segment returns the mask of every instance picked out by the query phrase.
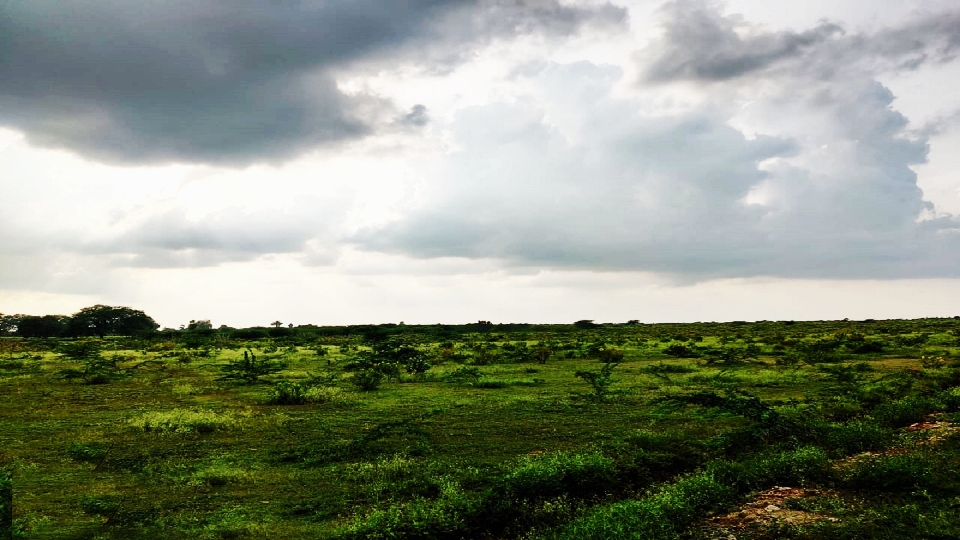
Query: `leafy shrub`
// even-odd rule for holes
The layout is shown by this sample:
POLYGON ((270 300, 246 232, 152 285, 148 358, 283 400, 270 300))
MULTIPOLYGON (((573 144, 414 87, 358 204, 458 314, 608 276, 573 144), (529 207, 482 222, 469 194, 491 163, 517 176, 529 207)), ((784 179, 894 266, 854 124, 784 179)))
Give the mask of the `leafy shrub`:
POLYGON ((265 403, 271 405, 292 405, 334 403, 345 403, 349 400, 340 388, 324 386, 316 386, 306 383, 283 381, 279 381, 266 397, 265 403))
POLYGON ((556 537, 562 540, 601 540, 640 539, 655 540, 676 538, 681 531, 708 512, 722 507, 730 501, 735 492, 730 487, 719 482, 710 473, 706 472, 683 477, 673 484, 666 486, 651 496, 642 499, 622 502, 600 507, 564 527, 556 537))
POLYGON ((934 464, 927 458, 921 456, 908 454, 861 459, 855 462, 843 479, 850 488, 887 491, 908 491, 933 487, 935 483, 934 464))
POLYGON ((642 372, 654 374, 673 374, 692 373, 698 371, 698 368, 692 366, 680 364, 666 364, 662 363, 646 365, 641 370, 642 372))
POLYGON ((116 356, 103 356, 101 342, 94 340, 81 340, 74 342, 61 342, 58 348, 60 353, 64 356, 83 365, 82 369, 65 369, 60 372, 60 376, 66 379, 80 379, 86 384, 104 384, 112 381, 127 374, 127 372, 118 366, 120 358, 116 356))
POLYGON ((610 347, 605 347, 600 350, 597 356, 599 361, 606 363, 620 363, 624 358, 624 351, 610 347))
POLYGON ((68 445, 66 451, 67 455, 72 459, 79 462, 97 463, 103 460, 109 450, 109 446, 104 443, 95 442, 91 443, 77 443, 75 442, 68 445))
POLYGON ((558 453, 540 456, 523 458, 517 466, 500 480, 495 488, 496 493, 512 500, 529 500, 547 498, 563 495, 581 498, 595 496, 612 490, 616 484, 616 470, 612 460, 596 452, 579 454, 558 453))
POLYGON ((735 487, 741 493, 762 489, 774 485, 798 485, 828 478, 830 473, 830 462, 826 452, 819 448, 810 446, 791 451, 769 452, 738 462, 715 462, 708 468, 714 476, 727 485, 735 487))
POLYGON ((859 421, 847 424, 826 424, 817 430, 820 436, 822 447, 838 456, 850 455, 862 452, 878 450, 885 448, 893 442, 894 434, 888 429, 872 422, 859 421))
POLYGON ((188 477, 184 479, 186 485, 193 487, 200 487, 204 486, 219 487, 247 480, 251 478, 252 474, 249 470, 226 463, 216 461, 210 465, 202 468, 196 471, 188 477))
POLYGON ((308 385, 287 381, 278 381, 264 402, 271 405, 299 405, 308 403, 307 393, 309 389, 308 385))
POLYGON ((220 367, 222 374, 219 380, 236 381, 240 381, 250 384, 258 382, 261 377, 281 371, 285 367, 283 363, 266 359, 258 360, 256 356, 250 349, 243 352, 243 358, 229 363, 220 367))
POLYGON ((612 373, 619 364, 615 363, 605 363, 599 372, 587 371, 576 371, 574 376, 587 382, 593 389, 592 397, 598 401, 605 401, 611 393, 610 388, 613 383, 612 373))
POLYGON ((109 518, 117 513, 123 501, 121 497, 117 495, 97 495, 93 496, 84 496, 80 497, 78 504, 85 513, 109 518))
POLYGON ((351 403, 353 400, 341 388, 324 386, 313 386, 308 389, 305 396, 308 403, 321 404, 329 403, 341 405, 351 403))
POLYGON ((672 430, 658 432, 637 431, 628 435, 621 440, 607 442, 603 447, 604 454, 612 457, 617 465, 617 472, 625 485, 640 486, 656 481, 663 481, 682 473, 688 472, 703 464, 706 458, 705 444, 690 434, 672 430))
POLYGON ((240 425, 240 419, 233 415, 217 413, 213 411, 177 409, 166 411, 148 412, 130 420, 128 424, 145 432, 170 433, 205 433, 232 428, 240 425))
POLYGON ((878 424, 890 428, 903 427, 921 421, 924 416, 938 409, 938 405, 933 399, 922 396, 913 396, 880 405, 873 409, 871 416, 878 424))
POLYGON ((379 388, 385 377, 381 371, 374 369, 365 369, 355 372, 350 379, 350 382, 360 390, 365 391, 373 391, 379 388))
POLYGON ((663 353, 667 355, 679 358, 695 358, 699 356, 691 347, 681 343, 673 343, 664 349, 663 353))
POLYGON ((481 371, 478 368, 469 366, 462 366, 448 374, 445 378, 446 381, 451 383, 463 385, 468 384, 474 384, 478 382, 482 375, 481 371))

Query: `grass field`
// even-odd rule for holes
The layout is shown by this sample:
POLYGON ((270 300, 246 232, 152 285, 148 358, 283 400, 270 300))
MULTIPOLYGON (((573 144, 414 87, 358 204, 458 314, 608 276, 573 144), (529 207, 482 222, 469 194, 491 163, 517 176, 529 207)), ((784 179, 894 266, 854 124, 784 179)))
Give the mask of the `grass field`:
POLYGON ((199 336, 181 332, 139 338, 0 340, 0 462, 13 486, 12 538, 212 538, 545 538, 960 538, 960 437, 953 424, 960 421, 960 319, 913 321, 619 325, 463 329, 438 335, 433 327, 390 327, 378 333, 282 333, 250 339, 213 332, 199 336))

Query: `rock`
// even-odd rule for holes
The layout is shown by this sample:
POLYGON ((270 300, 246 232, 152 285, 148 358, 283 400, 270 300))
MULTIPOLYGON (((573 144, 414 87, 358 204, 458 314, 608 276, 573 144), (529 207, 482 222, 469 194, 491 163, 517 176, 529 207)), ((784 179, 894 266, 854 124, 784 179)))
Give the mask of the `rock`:
POLYGON ((770 512, 770 513, 779 511, 781 509, 777 506, 772 504, 769 504, 765 509, 766 512, 770 512))

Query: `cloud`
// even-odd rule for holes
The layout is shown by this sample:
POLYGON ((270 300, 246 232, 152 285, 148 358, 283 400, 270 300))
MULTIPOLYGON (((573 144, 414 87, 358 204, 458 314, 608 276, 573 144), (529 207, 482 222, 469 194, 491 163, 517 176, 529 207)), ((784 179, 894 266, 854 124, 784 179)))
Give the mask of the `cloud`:
POLYGON ((816 27, 800 32, 787 30, 769 31, 750 24, 739 16, 721 14, 722 4, 707 0, 674 0, 663 5, 659 11, 664 28, 663 35, 637 54, 643 82, 695 81, 712 82, 728 81, 764 71, 777 70, 818 72, 821 77, 831 79, 839 72, 865 66, 887 69, 915 69, 926 63, 935 62, 941 63, 953 60, 960 45, 960 11, 933 14, 915 19, 893 28, 884 28, 872 33, 847 33, 840 24, 822 20, 816 27))
POLYGON ((510 265, 555 268, 655 272, 686 280, 757 276, 844 278, 956 277, 960 272, 960 223, 952 218, 922 220, 934 207, 922 197, 912 166, 925 162, 928 148, 924 135, 909 131, 906 117, 892 109, 893 94, 863 69, 849 69, 830 81, 804 70, 774 74, 729 92, 705 92, 686 106, 650 111, 649 100, 673 99, 672 90, 649 85, 628 96, 614 91, 625 74, 615 67, 581 63, 549 65, 512 76, 524 78, 532 89, 531 96, 462 110, 445 129, 457 150, 438 161, 422 203, 388 225, 361 230, 352 240, 363 249, 428 258, 451 257, 496 258, 510 265))
POLYGON ((221 0, 142 2, 107 0, 99 2, 39 0, 7 3, 0 13, 0 124, 25 132, 33 145, 65 148, 102 161, 131 163, 200 162, 230 165, 283 161, 315 147, 368 136, 396 116, 391 103, 375 96, 343 92, 333 73, 363 59, 404 55, 404 62, 460 62, 471 48, 490 40, 528 33, 562 34, 575 32, 585 24, 623 24, 625 10, 608 5, 578 7, 547 0, 511 3, 459 0, 412 0, 384 2, 370 0, 286 1, 246 0, 238 3, 221 0))
POLYGON ((768 67, 780 61, 805 56, 812 47, 844 33, 840 26, 825 22, 810 30, 802 32, 778 31, 743 36, 738 30, 749 29, 742 19, 735 17, 725 17, 718 12, 717 5, 697 0, 682 0, 668 3, 661 8, 660 12, 665 21, 664 37, 647 47, 649 59, 644 71, 644 80, 658 82, 685 79, 719 81, 734 78, 768 67))
POLYGON ((429 123, 429 116, 427 112, 427 108, 423 104, 418 104, 413 106, 410 112, 403 116, 401 123, 408 126, 417 127, 422 127, 429 123))

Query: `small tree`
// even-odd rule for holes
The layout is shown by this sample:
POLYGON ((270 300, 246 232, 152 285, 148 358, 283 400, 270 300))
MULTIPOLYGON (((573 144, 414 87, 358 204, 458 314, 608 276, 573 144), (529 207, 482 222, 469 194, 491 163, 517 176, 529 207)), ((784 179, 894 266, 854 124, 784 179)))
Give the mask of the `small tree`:
POLYGON ((593 398, 600 402, 605 401, 610 396, 611 392, 610 388, 613 383, 612 373, 619 363, 613 362, 605 362, 603 366, 599 372, 587 371, 576 371, 575 376, 584 380, 593 387, 593 398))
POLYGON ((83 365, 81 369, 68 369, 60 371, 60 375, 66 379, 82 379, 85 384, 104 384, 126 374, 126 372, 118 367, 118 359, 114 357, 106 357, 101 352, 101 342, 93 340, 81 340, 83 341, 61 343, 58 351, 64 356, 83 365))
POLYGON ((281 362, 267 360, 269 359, 257 360, 256 355, 249 349, 244 351, 243 358, 220 367, 223 373, 219 379, 220 380, 241 381, 248 384, 259 382, 260 377, 272 374, 281 371, 286 366, 281 362))

